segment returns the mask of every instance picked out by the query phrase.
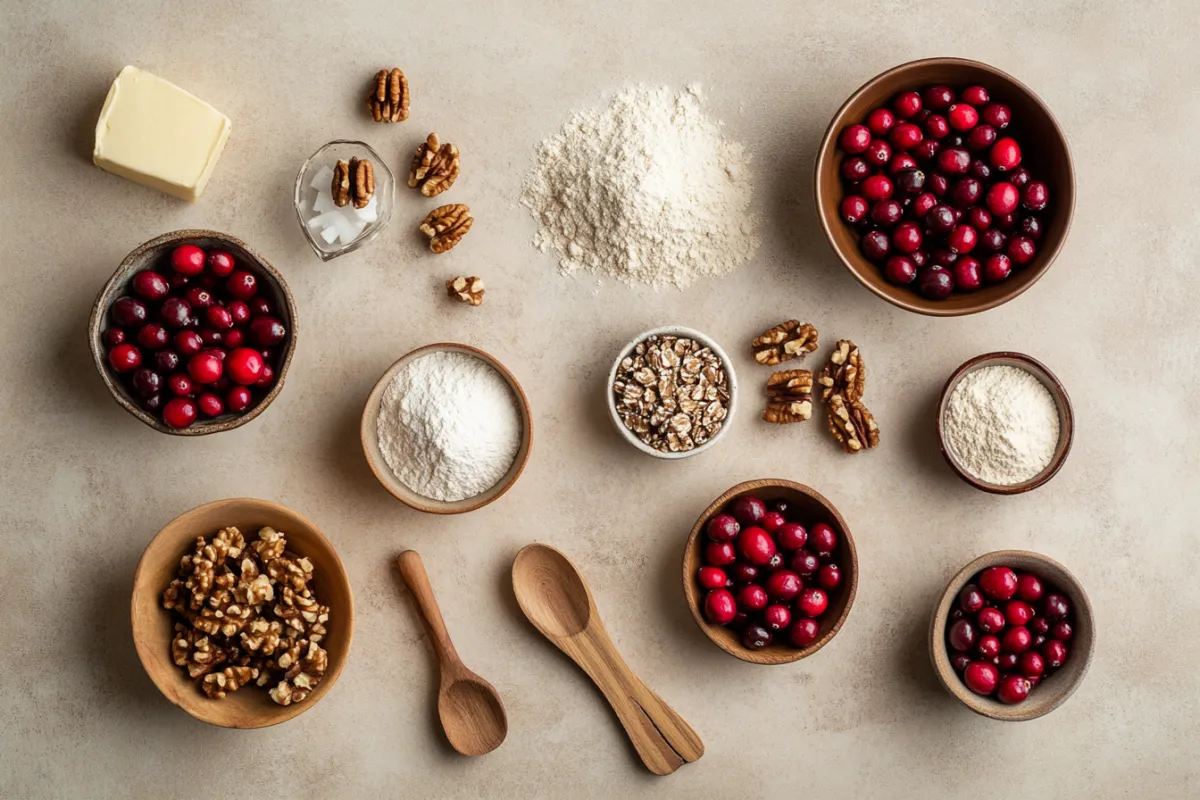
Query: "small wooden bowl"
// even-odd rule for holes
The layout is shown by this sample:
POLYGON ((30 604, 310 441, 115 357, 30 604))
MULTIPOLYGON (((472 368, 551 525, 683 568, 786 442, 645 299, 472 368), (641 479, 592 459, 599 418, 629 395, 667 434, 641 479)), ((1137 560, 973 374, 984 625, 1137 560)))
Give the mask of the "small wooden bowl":
POLYGON ((1050 110, 1033 91, 1012 76, 986 64, 959 58, 933 58, 901 64, 875 77, 854 92, 833 117, 818 152, 815 169, 815 205, 830 246, 852 275, 874 294, 906 310, 933 316, 955 316, 976 313, 997 307, 1026 291, 1048 270, 1061 249, 1070 227, 1075 199, 1074 171, 1067 140, 1050 110), (868 261, 859 249, 857 233, 840 218, 840 204, 845 194, 839 171, 843 153, 836 145, 844 126, 863 122, 871 110, 885 103, 901 91, 916 90, 932 84, 945 84, 957 89, 976 84, 986 87, 993 99, 1012 108, 1013 122, 1002 134, 1014 136, 1024 149, 1022 163, 1049 186, 1051 199, 1049 214, 1043 214, 1045 229, 1032 262, 1014 272, 1007 280, 972 293, 955 293, 943 301, 923 298, 912 286, 897 286, 886 281, 881 267, 868 261))
POLYGON ((947 691, 976 713, 1001 721, 1025 721, 1048 714, 1067 700, 1076 690, 1087 672, 1093 655, 1095 620, 1089 599, 1078 579, 1062 565, 1045 555, 1023 550, 1003 550, 986 554, 969 563, 950 580, 933 611, 929 631, 929 652, 934 669, 940 682, 947 691), (984 569, 1001 565, 1033 573, 1064 593, 1071 602, 1074 628, 1071 640, 1068 644, 1068 658, 1064 666, 1040 682, 1023 702, 1013 705, 1006 705, 991 697, 982 697, 970 691, 952 667, 945 639, 948 618, 962 588, 984 569))
POLYGON ((348 576, 332 544, 310 520, 276 503, 255 499, 241 498, 221 500, 201 505, 172 520, 151 540, 140 560, 134 575, 131 609, 133 640, 142 664, 152 681, 169 701, 197 719, 221 727, 250 729, 272 726, 293 718, 319 703, 336 682, 347 660, 354 627, 354 606, 348 576), (161 594, 176 574, 181 559, 199 536, 210 537, 223 527, 237 526, 249 542, 263 526, 272 526, 286 535, 290 551, 308 558, 314 565, 313 589, 316 596, 330 608, 329 633, 321 644, 328 654, 328 668, 322 681, 305 700, 287 707, 276 704, 265 689, 250 685, 220 700, 209 699, 194 680, 172 662, 171 645, 177 615, 161 607, 161 594))
POLYGON ((784 479, 761 479, 739 483, 717 498, 701 515, 691 530, 685 546, 682 569, 684 593, 694 621, 714 644, 730 655, 753 664, 775 665, 794 662, 814 654, 834 638, 844 623, 856 596, 858 577, 858 559, 853 537, 843 517, 827 499, 808 486, 784 479), (703 563, 703 551, 706 540, 704 531, 710 519, 722 511, 737 498, 746 495, 753 495, 769 503, 782 499, 790 503, 794 513, 807 526, 823 521, 835 530, 838 538, 834 559, 843 572, 843 582, 840 588, 831 594, 829 607, 820 620, 820 636, 806 648, 796 648, 788 644, 774 643, 760 650, 751 650, 742 646, 737 635, 729 628, 712 625, 704 618, 702 610, 703 593, 696 584, 696 572, 703 563))
POLYGON ((469 345, 448 342, 427 345, 411 351, 392 364, 375 385, 368 398, 362 415, 360 434, 363 450, 370 469, 386 490, 403 503, 419 511, 435 514, 458 514, 476 510, 494 501, 506 493, 521 475, 529 458, 533 437, 533 426, 530 408, 526 395, 514 375, 494 357, 469 345), (387 387, 400 369, 411 360, 433 352, 459 352, 475 356, 493 367, 507 382, 518 402, 522 423, 522 440, 512 465, 504 477, 495 485, 479 495, 454 502, 440 501, 419 495, 401 482, 390 468, 379 447, 377 425, 382 397, 387 387))
POLYGON ((282 276, 261 256, 234 236, 210 230, 188 229, 163 234, 138 246, 123 261, 101 291, 94 304, 89 322, 89 341, 95 366, 116 402, 132 415, 156 431, 177 436, 200 436, 231 430, 249 422, 265 411, 282 390, 295 348, 298 331, 296 307, 290 291, 282 276), (201 419, 185 429, 172 429, 155 416, 146 412, 109 368, 101 335, 109 324, 109 310, 117 298, 130 293, 129 284, 134 274, 157 264, 163 264, 175 247, 186 242, 206 249, 217 248, 230 252, 235 258, 239 267, 247 269, 260 279, 260 293, 264 293, 276 308, 276 314, 288 329, 288 337, 281 352, 274 386, 257 404, 241 414, 228 414, 209 420, 201 419))
POLYGON ((1056 475, 1064 463, 1073 443, 1074 423, 1073 407, 1063 384, 1044 364, 1023 353, 1002 351, 978 355, 959 366, 947 381, 938 404, 936 424, 939 445, 945 459, 951 468, 960 478, 977 489, 994 494, 1007 495, 1020 494, 1040 487, 1056 475), (1029 372, 1045 386, 1054 398, 1059 413, 1060 431, 1058 443, 1050 462, 1039 474, 1024 482, 1010 485, 990 483, 976 478, 960 463, 945 438, 944 419, 946 408, 954 389, 967 374, 979 368, 1000 365, 1014 366, 1029 372))

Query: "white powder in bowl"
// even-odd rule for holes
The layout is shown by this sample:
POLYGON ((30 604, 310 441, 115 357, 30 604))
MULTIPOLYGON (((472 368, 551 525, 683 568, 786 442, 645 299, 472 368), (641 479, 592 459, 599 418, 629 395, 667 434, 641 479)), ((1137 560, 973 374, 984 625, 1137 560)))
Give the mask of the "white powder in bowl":
POLYGON ((378 445, 393 474, 407 487, 423 497, 452 503, 479 495, 496 485, 510 469, 522 441, 522 420, 518 402, 509 384, 493 367, 477 357, 464 352, 433 352, 410 361, 395 374, 383 393, 377 423, 378 445))
POLYGON ((952 392, 943 415, 943 432, 945 440, 959 464, 979 480, 997 485, 1014 485, 1033 479, 1051 463, 1060 435, 1059 412, 1053 395, 1040 380, 1023 368, 1005 365, 996 365, 975 369, 962 378, 952 392))

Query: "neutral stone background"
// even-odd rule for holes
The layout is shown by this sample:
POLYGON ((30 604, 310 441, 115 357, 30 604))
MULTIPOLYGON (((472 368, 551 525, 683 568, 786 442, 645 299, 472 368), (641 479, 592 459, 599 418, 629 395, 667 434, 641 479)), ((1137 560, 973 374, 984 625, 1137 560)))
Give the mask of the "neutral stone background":
POLYGON ((3 248, 0 381, 0 609, 0 797, 609 797, 614 796, 1193 797, 1198 795, 1200 561, 1193 541, 1198 515, 1197 223, 1200 10, 1188 2, 924 3, 792 2, 441 4, 402 2, 5 2, 0 5, 3 248), (1041 93, 1069 135, 1079 176, 1075 224, 1056 267, 1025 297, 981 316, 936 321, 894 309, 855 284, 825 246, 810 201, 811 163, 825 124, 846 95, 872 75, 906 59, 937 55, 973 56, 1011 72, 1041 93), (320 705, 277 729, 243 733, 208 727, 169 705, 144 675, 130 641, 128 603, 132 572, 144 545, 167 520, 198 504, 232 495, 271 498, 312 517, 336 543, 353 581, 359 622, 342 681, 320 705), (757 205, 766 220, 762 250, 733 277, 662 294, 558 277, 553 259, 529 247, 534 222, 515 201, 534 146, 575 109, 600 103, 631 81, 678 86, 696 80, 708 86, 710 112, 756 155, 757 205), (157 435, 110 401, 86 350, 85 324, 93 298, 123 255, 143 240, 182 227, 211 227, 240 235, 279 266, 296 294, 303 328, 287 388, 264 417, 237 431, 194 441, 157 435), (616 346, 642 329, 671 322, 699 327, 726 345, 750 388, 758 378, 743 343, 767 324, 793 315, 816 323, 826 341, 852 336, 871 362, 870 404, 882 424, 883 448, 851 460, 814 424, 779 430, 756 421, 750 391, 727 440, 709 454, 676 464, 649 460, 621 441, 603 412, 603 380, 616 346), (732 483, 771 475, 813 484, 841 508, 855 533, 863 569, 857 602, 841 635, 814 659, 768 670, 724 656, 693 626, 680 593, 680 544, 699 510, 732 483), (407 510, 372 480, 357 442, 360 406, 381 371, 409 348, 445 338, 479 345, 501 358, 525 384, 538 436, 526 475, 502 501, 471 515, 442 520, 407 510), (926 615, 947 578, 974 555, 1005 547, 1032 548, 1062 560, 1088 587, 1100 625, 1094 666, 1079 692, 1052 716, 1016 726, 969 714, 936 685, 925 652, 926 615), (1034 354, 1058 373, 1074 398, 1079 434, 1065 469, 1042 491, 1009 499, 979 494, 950 474, 934 445, 931 410, 948 372, 971 355, 1006 347, 1034 354), (413 230, 430 202, 401 191, 392 227, 365 251, 322 265, 303 242, 289 199, 300 162, 330 137, 365 137, 398 169, 431 128, 461 146, 465 171, 447 199, 471 204, 478 222, 464 244, 447 256, 430 256, 413 230), (703 760, 661 780, 642 769, 597 691, 519 615, 507 577, 514 553, 531 540, 555 544, 584 569, 612 635, 632 666, 697 729, 708 748, 703 760), (93 123, 114 73, 133 62, 206 98, 235 121, 228 147, 203 200, 190 206, 92 168, 93 123), (433 660, 392 564, 403 547, 421 550, 461 655, 503 693, 512 727, 504 747, 477 761, 453 755, 435 725, 433 660), (401 64, 413 84, 413 115, 405 125, 374 125, 360 107, 367 77, 389 64, 401 64), (490 293, 481 310, 456 306, 442 295, 441 282, 455 272, 485 275, 490 293))

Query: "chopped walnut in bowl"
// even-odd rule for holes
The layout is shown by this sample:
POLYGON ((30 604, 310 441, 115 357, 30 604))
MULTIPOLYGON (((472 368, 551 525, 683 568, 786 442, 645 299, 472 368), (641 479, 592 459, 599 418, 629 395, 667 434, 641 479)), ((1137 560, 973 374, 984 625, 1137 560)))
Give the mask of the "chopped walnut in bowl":
POLYGON ((736 407, 737 381, 729 358, 713 340, 700 332, 683 327, 671 326, 651 330, 639 335, 622 348, 611 369, 607 386, 608 406, 615 424, 626 440, 645 453, 663 459, 678 459, 694 455, 712 446, 726 431, 736 407))

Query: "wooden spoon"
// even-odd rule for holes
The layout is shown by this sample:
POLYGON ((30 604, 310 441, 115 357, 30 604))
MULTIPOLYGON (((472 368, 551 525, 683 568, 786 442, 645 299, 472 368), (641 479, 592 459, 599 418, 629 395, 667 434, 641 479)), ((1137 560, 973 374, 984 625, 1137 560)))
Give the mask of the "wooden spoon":
POLYGON ((429 638, 439 659, 441 672, 438 699, 439 716, 448 740, 454 749, 464 756, 477 756, 491 752, 502 744, 507 735, 507 717, 502 701, 494 687, 463 664, 451 641, 420 556, 416 551, 408 550, 399 555, 398 564, 402 577, 415 599, 429 638))
POLYGON ((704 753, 703 743, 689 725, 638 678, 624 661, 606 632, 587 584, 573 563, 559 551, 546 545, 532 544, 522 549, 515 559, 512 572, 514 591, 522 611, 540 632, 579 665, 605 695, 646 767, 655 774, 667 776, 685 763, 698 760, 704 753))

